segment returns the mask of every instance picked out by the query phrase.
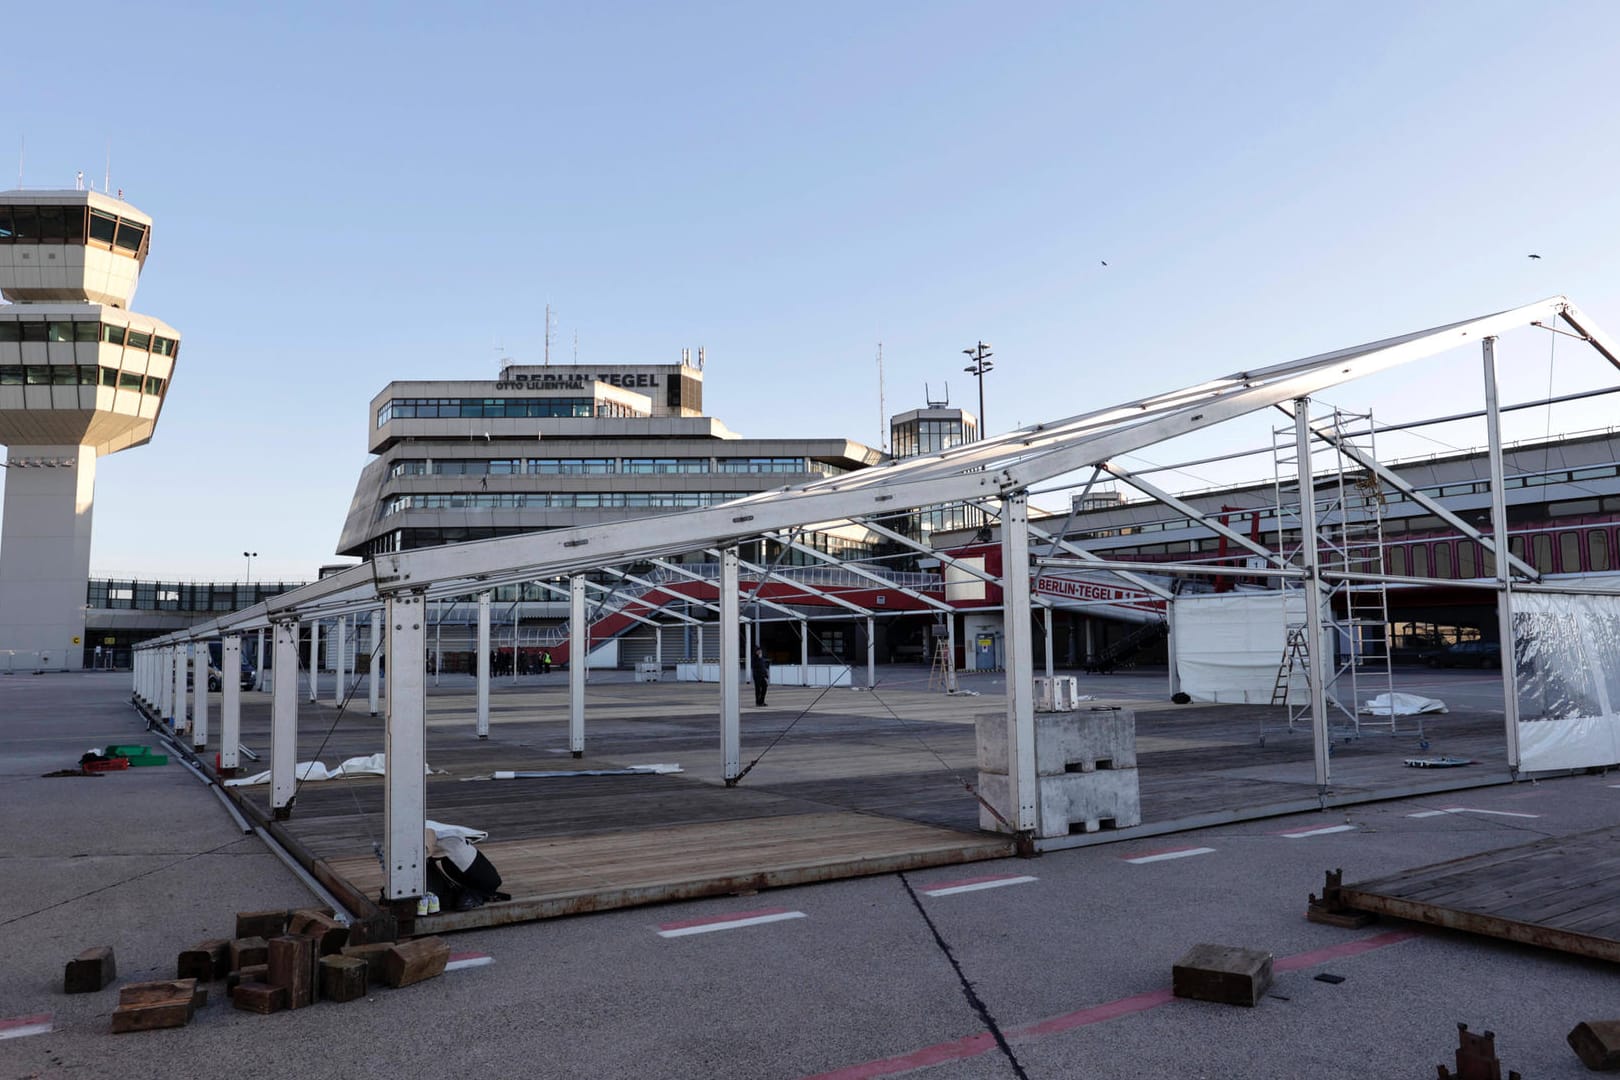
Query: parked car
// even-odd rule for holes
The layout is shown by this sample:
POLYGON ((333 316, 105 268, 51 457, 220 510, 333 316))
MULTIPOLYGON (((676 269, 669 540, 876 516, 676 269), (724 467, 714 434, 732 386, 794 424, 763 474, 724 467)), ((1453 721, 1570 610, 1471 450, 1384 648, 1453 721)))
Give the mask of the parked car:
POLYGON ((1485 668, 1499 669, 1501 665, 1501 648, 1499 642, 1474 641, 1457 643, 1445 648, 1421 654, 1418 659, 1432 668, 1446 667, 1485 668))

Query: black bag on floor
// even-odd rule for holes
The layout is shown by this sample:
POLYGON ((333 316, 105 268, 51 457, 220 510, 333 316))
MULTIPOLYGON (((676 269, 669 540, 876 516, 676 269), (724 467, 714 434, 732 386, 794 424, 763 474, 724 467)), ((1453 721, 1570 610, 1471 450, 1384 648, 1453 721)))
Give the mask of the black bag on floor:
POLYGON ((456 910, 468 910, 489 901, 510 899, 508 895, 499 891, 503 879, 486 855, 458 837, 441 837, 440 844, 446 853, 445 857, 436 860, 440 873, 455 886, 451 906, 456 910))

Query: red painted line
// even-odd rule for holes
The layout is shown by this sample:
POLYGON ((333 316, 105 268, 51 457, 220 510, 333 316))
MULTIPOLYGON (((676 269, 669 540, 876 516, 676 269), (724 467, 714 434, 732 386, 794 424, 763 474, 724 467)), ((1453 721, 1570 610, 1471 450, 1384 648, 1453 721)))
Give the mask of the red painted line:
POLYGON ((0 1020, 0 1038, 8 1037, 6 1033, 20 1029, 44 1025, 47 1031, 53 1020, 53 1013, 43 1013, 0 1020))
MULTIPOLYGON (((994 1036, 983 1033, 920 1049, 907 1054, 873 1061, 811 1076, 803 1080, 866 1080, 979 1056, 995 1048, 994 1036)), ((1158 989, 1013 1028, 1005 1032, 1009 1039, 1028 1040, 1047 1036, 1153 1009, 1175 1000, 1171 989, 1158 989)), ((1416 931, 1393 931, 1304 953, 1274 961, 1273 971, 1292 971, 1386 947, 1417 936, 1416 931)))
POLYGON ((1323 963, 1328 961, 1357 955, 1416 937, 1418 933, 1414 931, 1391 931, 1371 937, 1327 947, 1275 961, 1273 971, 1293 971, 1323 963))
POLYGON ((906 1055, 855 1065, 805 1078, 805 1080, 863 1080, 867 1078, 891 1075, 953 1061, 975 1057, 995 1048, 996 1044, 992 1035, 985 1033, 925 1048, 906 1055))
POLYGON ((923 887, 924 891, 930 891, 979 884, 1025 877, 1029 875, 1017 874, 1002 874, 977 877, 940 883, 931 883, 923 887))
POLYGON ((771 908, 713 916, 695 919, 659 924, 658 929, 664 931, 682 929, 690 927, 728 922, 744 919, 766 916, 788 914, 789 908, 771 908))

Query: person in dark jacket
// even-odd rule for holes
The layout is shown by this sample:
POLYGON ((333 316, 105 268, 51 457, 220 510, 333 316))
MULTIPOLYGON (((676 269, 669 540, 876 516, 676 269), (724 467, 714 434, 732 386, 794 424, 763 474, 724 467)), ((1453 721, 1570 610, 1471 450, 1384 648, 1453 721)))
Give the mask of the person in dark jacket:
POLYGON ((752 655, 752 673, 757 707, 764 707, 769 682, 769 661, 765 656, 760 648, 756 646, 752 655))

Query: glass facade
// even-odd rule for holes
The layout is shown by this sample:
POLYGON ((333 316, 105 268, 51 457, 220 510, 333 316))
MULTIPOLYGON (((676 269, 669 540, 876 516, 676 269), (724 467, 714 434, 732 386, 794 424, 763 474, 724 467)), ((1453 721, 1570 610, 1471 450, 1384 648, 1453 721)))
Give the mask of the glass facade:
POLYGON ((150 352, 167 357, 176 357, 178 350, 178 341, 161 336, 94 321, 8 321, 0 321, 0 343, 34 342, 55 343, 92 343, 98 341, 131 349, 150 352))
POLYGON ((934 453, 978 440, 978 433, 974 422, 961 416, 949 419, 934 418, 911 420, 893 424, 891 428, 892 452, 897 459, 934 453))
POLYGON ((410 510, 471 509, 476 510, 547 509, 688 509, 712 505, 737 497, 735 492, 480 492, 476 493, 415 493, 396 495, 384 501, 382 512, 383 517, 410 510))
POLYGON ((34 206, 0 205, 0 243, 62 243, 85 244, 125 253, 144 261, 149 244, 149 227, 143 223, 124 219, 105 211, 84 206, 34 206))
POLYGON ((453 398, 429 399, 390 399, 378 409, 377 427, 381 427, 395 419, 422 418, 620 418, 643 416, 622 403, 603 399, 550 397, 546 398, 511 398, 475 399, 453 398))
POLYGON ((165 379, 111 368, 82 365, 0 365, 0 386, 37 385, 68 386, 103 386, 137 391, 152 395, 162 395, 165 387, 165 379))

